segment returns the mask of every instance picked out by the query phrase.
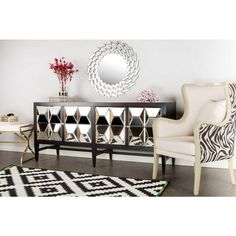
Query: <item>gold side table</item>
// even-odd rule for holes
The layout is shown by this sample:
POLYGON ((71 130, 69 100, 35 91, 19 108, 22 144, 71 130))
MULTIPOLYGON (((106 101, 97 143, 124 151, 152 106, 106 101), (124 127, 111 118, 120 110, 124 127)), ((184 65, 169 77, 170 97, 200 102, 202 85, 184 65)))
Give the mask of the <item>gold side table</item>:
POLYGON ((20 138, 20 140, 14 141, 0 141, 0 143, 23 143, 25 144, 25 148, 23 152, 20 157, 20 162, 21 164, 30 160, 34 159, 35 157, 23 161, 24 157, 28 150, 35 156, 35 154, 33 150, 30 146, 30 142, 29 141, 34 129, 33 130, 34 126, 31 124, 21 123, 15 122, 9 123, 11 122, 0 122, 0 134, 11 134, 15 135, 20 138))

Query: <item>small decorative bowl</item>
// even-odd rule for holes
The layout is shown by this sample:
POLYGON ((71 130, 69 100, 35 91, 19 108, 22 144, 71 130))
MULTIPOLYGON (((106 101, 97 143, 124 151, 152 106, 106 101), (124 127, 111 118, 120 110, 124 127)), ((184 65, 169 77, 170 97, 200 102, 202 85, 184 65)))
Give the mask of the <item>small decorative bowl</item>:
POLYGON ((9 115, 3 115, 0 117, 1 119, 0 120, 3 122, 18 122, 18 117, 13 115, 7 116, 9 115))

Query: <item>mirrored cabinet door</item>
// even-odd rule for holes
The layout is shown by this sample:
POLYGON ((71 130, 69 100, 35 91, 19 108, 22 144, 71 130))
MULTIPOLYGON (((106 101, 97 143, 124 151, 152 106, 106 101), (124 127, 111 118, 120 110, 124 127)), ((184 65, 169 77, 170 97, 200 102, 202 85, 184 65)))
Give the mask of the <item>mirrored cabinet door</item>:
POLYGON ((91 116, 91 107, 87 106, 65 106, 64 109, 64 118, 65 122, 64 127, 64 136, 65 142, 73 142, 86 143, 90 143, 92 142, 91 133, 91 123, 92 125, 91 116))
POLYGON ((121 145, 125 145, 125 108, 123 107, 96 107, 95 110, 96 122, 95 126, 96 130, 96 143, 101 144, 110 144, 121 145))
POLYGON ((134 146, 143 146, 145 142, 145 131, 144 127, 145 123, 145 108, 141 107, 129 107, 128 110, 128 128, 129 126, 128 135, 129 139, 128 141, 129 145, 134 146))
POLYGON ((61 108, 60 106, 38 106, 37 109, 37 138, 40 140, 45 140, 62 141, 62 131, 61 108))
POLYGON ((153 140, 152 123, 153 119, 159 116, 160 112, 160 108, 156 108, 134 107, 129 107, 128 110, 128 138, 128 142, 130 146, 153 146, 153 140))

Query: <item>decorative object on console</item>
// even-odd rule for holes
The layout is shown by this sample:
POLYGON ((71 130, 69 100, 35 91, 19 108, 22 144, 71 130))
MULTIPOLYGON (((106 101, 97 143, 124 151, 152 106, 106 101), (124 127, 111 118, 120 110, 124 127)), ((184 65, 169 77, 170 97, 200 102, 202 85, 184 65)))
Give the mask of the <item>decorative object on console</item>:
POLYGON ((100 197, 98 196, 107 197, 159 197, 167 186, 167 181, 162 181, 137 179, 117 177, 105 176, 101 175, 85 174, 75 172, 50 170, 21 167, 12 165, 0 171, 0 178, 2 182, 0 185, 0 197, 7 197, 11 196, 16 197, 67 197, 100 197))
POLYGON ((73 74, 79 71, 78 69, 74 69, 73 70, 74 66, 71 62, 67 62, 64 57, 58 59, 56 58, 53 60, 55 61, 54 63, 50 63, 50 67, 57 76, 60 84, 60 87, 59 96, 68 96, 68 83, 72 80, 73 74))
POLYGON ((10 113, 6 115, 2 115, 0 121, 3 122, 18 122, 18 117, 13 114, 14 113, 10 113))
POLYGON ((49 102, 55 102, 53 103, 62 102, 75 102, 81 100, 77 97, 62 96, 57 96, 53 97, 49 97, 49 102))
POLYGON ((143 91, 139 93, 137 97, 137 101, 142 102, 157 102, 159 99, 158 95, 154 92, 151 90, 143 90, 143 91))
POLYGON ((95 89, 96 91, 105 96, 110 97, 116 97, 124 94, 130 90, 132 86, 134 86, 136 81, 138 77, 139 68, 139 64, 136 53, 134 52, 132 48, 125 43, 120 41, 112 41, 105 44, 97 49, 90 58, 88 66, 88 73, 91 84, 95 89))

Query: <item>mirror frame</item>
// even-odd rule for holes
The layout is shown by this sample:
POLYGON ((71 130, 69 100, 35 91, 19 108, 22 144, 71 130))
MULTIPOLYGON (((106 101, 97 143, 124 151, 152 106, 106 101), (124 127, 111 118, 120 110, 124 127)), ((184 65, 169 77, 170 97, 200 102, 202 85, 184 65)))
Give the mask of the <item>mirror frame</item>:
POLYGON ((98 92, 104 96, 111 97, 116 97, 124 94, 130 90, 132 86, 134 86, 137 79, 139 75, 138 74, 140 69, 139 66, 139 62, 137 58, 137 55, 130 46, 124 42, 120 41, 110 41, 109 43, 105 43, 103 46, 98 48, 89 59, 88 67, 88 71, 89 79, 93 88, 98 92), (98 69, 101 61, 105 56, 112 53, 115 53, 123 57, 127 65, 127 72, 124 78, 118 83, 114 84, 110 84, 102 81, 98 73, 98 69))

